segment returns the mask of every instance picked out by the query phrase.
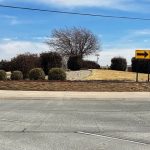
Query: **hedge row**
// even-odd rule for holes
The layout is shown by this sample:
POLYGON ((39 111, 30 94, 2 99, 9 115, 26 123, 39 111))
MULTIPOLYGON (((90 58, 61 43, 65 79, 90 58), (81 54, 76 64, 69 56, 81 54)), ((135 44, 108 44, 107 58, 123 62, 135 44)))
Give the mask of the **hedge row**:
MULTIPOLYGON (((49 70, 48 75, 48 80, 66 80, 66 73, 63 69, 59 68, 53 68, 49 70)), ((45 80, 46 75, 45 74, 42 68, 33 68, 35 69, 31 69, 29 73, 29 79, 32 80, 45 80)), ((13 80, 23 80, 23 73, 20 71, 13 71, 11 74, 11 75, 10 79, 13 80)), ((7 80, 7 75, 5 71, 4 70, 0 70, 0 80, 7 80)))
POLYGON ((68 61, 67 64, 68 69, 72 70, 73 71, 79 70, 82 69, 100 69, 100 65, 93 61, 84 60, 79 56, 70 56, 68 61))
POLYGON ((58 53, 54 52, 43 52, 45 53, 41 53, 40 56, 36 54, 27 53, 18 55, 19 56, 14 57, 9 61, 5 60, 1 60, 0 63, 0 70, 10 71, 12 72, 18 70, 22 72, 24 80, 25 78, 29 78, 29 71, 34 68, 41 68, 43 69, 45 74, 48 75, 48 71, 53 68, 61 68, 62 66, 62 58, 58 53))

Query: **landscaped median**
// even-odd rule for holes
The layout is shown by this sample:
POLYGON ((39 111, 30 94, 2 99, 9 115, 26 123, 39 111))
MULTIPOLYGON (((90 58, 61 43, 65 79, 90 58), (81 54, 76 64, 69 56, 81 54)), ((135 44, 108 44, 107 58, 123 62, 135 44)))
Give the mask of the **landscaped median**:
POLYGON ((32 91, 82 91, 89 92, 87 91, 104 92, 150 92, 150 83, 142 82, 138 83, 134 82, 112 81, 0 81, 0 90, 13 90, 32 91))

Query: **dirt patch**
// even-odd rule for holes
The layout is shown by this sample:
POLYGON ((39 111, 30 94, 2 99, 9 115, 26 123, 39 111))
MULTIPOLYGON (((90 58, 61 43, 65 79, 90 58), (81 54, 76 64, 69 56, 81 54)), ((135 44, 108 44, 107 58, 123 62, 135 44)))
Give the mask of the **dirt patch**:
POLYGON ((74 81, 56 82, 52 82, 43 81, 45 82, 37 81, 39 82, 27 81, 1 81, 0 84, 0 90, 14 90, 33 91, 88 91, 107 92, 141 92, 145 91, 146 92, 150 92, 150 83, 143 83, 145 82, 138 83, 132 82, 106 81, 74 81))

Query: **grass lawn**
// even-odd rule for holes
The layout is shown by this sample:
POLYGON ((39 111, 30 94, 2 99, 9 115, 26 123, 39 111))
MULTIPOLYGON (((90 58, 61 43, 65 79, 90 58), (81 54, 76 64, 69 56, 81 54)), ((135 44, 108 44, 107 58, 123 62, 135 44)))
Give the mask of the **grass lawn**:
POLYGON ((142 82, 140 83, 130 82, 123 82, 103 81, 74 81, 70 82, 70 81, 63 82, 59 82, 37 81, 39 82, 31 81, 0 81, 0 90, 14 90, 33 91, 90 91, 105 92, 114 92, 112 91, 119 92, 141 92, 143 91, 150 92, 150 83, 146 83, 142 82))
MULTIPOLYGON (((124 81, 135 81, 136 79, 136 73, 130 72, 117 71, 109 70, 92 70, 92 74, 88 77, 87 76, 86 80, 113 80, 117 81, 115 80, 124 81)), ((141 74, 140 72, 139 77, 139 81, 147 81, 148 75, 146 74, 141 74)))

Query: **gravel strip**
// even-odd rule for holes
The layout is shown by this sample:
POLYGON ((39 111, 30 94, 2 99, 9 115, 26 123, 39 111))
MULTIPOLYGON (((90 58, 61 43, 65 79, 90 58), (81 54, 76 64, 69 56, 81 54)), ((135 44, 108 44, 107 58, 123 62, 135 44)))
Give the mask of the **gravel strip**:
POLYGON ((66 72, 67 76, 67 80, 72 80, 70 81, 79 80, 85 80, 85 78, 86 78, 90 75, 92 71, 90 70, 82 70, 78 71, 68 71, 66 72))

